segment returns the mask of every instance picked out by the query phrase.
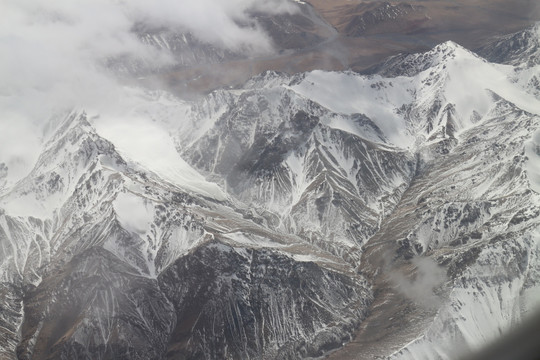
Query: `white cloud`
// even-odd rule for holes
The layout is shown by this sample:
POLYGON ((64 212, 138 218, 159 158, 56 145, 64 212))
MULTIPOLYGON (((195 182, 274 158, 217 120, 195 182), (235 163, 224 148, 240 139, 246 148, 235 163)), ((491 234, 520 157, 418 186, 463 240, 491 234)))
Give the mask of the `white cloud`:
POLYGON ((85 109, 102 113, 113 108, 117 110, 125 103, 126 91, 104 66, 111 59, 120 58, 147 60, 155 64, 170 64, 173 60, 170 54, 141 43, 132 30, 135 24, 143 23, 156 27, 168 27, 190 32, 204 42, 220 47, 249 54, 261 54, 272 50, 272 41, 249 15, 252 10, 276 13, 296 11, 294 4, 287 0, 158 0, 154 1, 140 0, 1 0, 0 7, 2 18, 0 25, 0 131, 0 163, 5 162, 10 169, 10 176, 14 175, 13 169, 17 166, 17 178, 34 164, 37 144, 41 135, 40 127, 53 113, 73 108, 85 109), (13 146, 14 138, 29 146, 13 146))
POLYGON ((148 6, 148 2, 144 0, 133 0, 126 3, 131 18, 137 21, 141 21, 147 24, 164 25, 168 27, 177 27, 193 33, 202 41, 236 51, 249 51, 255 53, 260 53, 272 50, 271 40, 254 20, 250 18, 249 13, 252 10, 275 13, 292 12, 296 9, 292 3, 284 0, 273 1, 251 0, 200 0, 194 1, 160 0, 158 6, 148 6))
POLYGON ((436 262, 429 258, 417 257, 411 261, 416 268, 415 276, 410 279, 399 273, 395 272, 390 272, 389 277, 399 291, 417 304, 429 309, 434 309, 438 307, 443 300, 436 294, 435 290, 447 281, 447 277, 444 268, 440 267, 436 262))

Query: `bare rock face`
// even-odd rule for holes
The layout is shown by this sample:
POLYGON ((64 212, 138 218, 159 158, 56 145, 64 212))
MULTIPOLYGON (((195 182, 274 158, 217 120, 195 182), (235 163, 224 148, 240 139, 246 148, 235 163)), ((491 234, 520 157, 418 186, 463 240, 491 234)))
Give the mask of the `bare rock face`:
POLYGON ((159 278, 160 286, 174 305, 178 321, 169 341, 166 358, 291 358, 319 356, 349 340, 351 331, 355 328, 364 316, 370 297, 362 282, 358 283, 346 276, 323 269, 311 262, 299 263, 289 258, 271 251, 229 247, 213 241, 205 245, 168 268, 159 278))
POLYGON ((22 332, 23 341, 18 345, 17 356, 22 359, 48 359, 97 358, 102 359, 219 358, 256 357, 291 358, 320 355, 349 340, 350 334, 364 316, 370 297, 363 285, 354 283, 349 277, 323 269, 312 263, 297 263, 292 259, 272 252, 230 247, 216 241, 200 247, 191 254, 179 259, 156 279, 152 279, 135 275, 136 270, 116 260, 112 254, 102 248, 93 248, 78 255, 59 272, 45 278, 39 286, 27 292, 24 311, 25 317, 22 332))
POLYGON ((21 359, 83 359, 88 358, 111 359, 156 359, 161 357, 166 347, 168 335, 174 326, 176 320, 173 306, 160 290, 156 280, 136 275, 136 270, 123 262, 119 262, 115 256, 102 248, 92 248, 76 256, 57 273, 52 273, 36 288, 28 292, 24 310, 25 320, 22 329, 22 342, 18 345, 17 356, 21 359))

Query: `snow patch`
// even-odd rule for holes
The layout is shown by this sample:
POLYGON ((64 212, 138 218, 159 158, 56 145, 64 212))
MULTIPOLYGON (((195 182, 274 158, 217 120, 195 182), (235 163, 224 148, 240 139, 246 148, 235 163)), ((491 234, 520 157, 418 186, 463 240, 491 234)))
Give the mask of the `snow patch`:
POLYGON ((525 152, 528 159, 525 168, 528 176, 531 189, 536 192, 540 194, 540 129, 534 133, 533 137, 525 146, 525 152))
POLYGON ((95 125, 99 134, 113 143, 122 156, 135 162, 164 180, 185 190, 194 192, 221 201, 226 200, 226 195, 216 184, 206 181, 204 177, 183 160, 177 152, 172 139, 166 131, 156 124, 145 119, 134 117, 135 118, 96 119, 95 125))
POLYGON ((153 220, 154 212, 153 205, 145 199, 130 193, 119 193, 113 203, 113 205, 119 221, 126 230, 140 234, 144 234, 150 226, 153 220))
POLYGON ((345 114, 365 114, 379 127, 392 143, 400 146, 407 147, 411 145, 414 139, 407 134, 404 119, 394 110, 413 101, 412 94, 405 90, 410 87, 410 80, 406 78, 397 78, 390 81, 379 76, 367 77, 351 73, 327 72, 317 70, 307 74, 305 79, 300 83, 289 88, 295 92, 316 102, 334 112, 345 114))

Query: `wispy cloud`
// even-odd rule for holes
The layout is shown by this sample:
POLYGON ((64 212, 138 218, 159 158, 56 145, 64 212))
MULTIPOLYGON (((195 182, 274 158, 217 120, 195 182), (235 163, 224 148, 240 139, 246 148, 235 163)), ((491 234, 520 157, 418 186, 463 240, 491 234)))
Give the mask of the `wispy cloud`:
POLYGON ((444 268, 440 267, 436 262, 428 258, 417 257, 412 260, 413 265, 416 267, 414 277, 410 278, 406 277, 400 273, 390 272, 389 276, 392 281, 400 292, 419 305, 429 309, 437 308, 441 304, 442 300, 436 293, 436 289, 447 281, 447 277, 444 268))

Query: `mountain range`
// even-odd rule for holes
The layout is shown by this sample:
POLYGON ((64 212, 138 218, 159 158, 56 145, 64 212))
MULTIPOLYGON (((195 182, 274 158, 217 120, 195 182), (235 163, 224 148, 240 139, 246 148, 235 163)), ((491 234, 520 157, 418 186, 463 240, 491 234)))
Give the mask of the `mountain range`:
MULTIPOLYGON (((484 347, 536 312, 540 291, 540 25, 490 40, 473 52, 452 41, 443 42, 424 52, 396 54, 362 72, 314 70, 292 74, 269 70, 254 76, 241 85, 220 88, 193 99, 183 99, 163 90, 137 89, 138 104, 128 111, 125 122, 81 107, 50 117, 39 158, 28 175, 13 184, 4 179, 10 168, 0 163, 0 357, 7 359, 291 359, 303 358, 360 359, 372 358, 403 359, 455 358, 484 347)), ((230 52, 189 53, 181 46, 197 40, 160 29, 140 29, 141 41, 176 49, 185 56, 183 66, 193 65, 198 56, 221 62, 241 55, 230 52)), ((353 28, 364 33, 379 17, 379 10, 370 10, 353 28)), ((115 63, 124 72, 143 72, 147 65, 115 63)), ((264 17, 265 26, 283 28, 283 19, 264 17)), ((400 5, 396 16, 411 14, 419 8, 400 5)), ((296 46, 284 39, 283 48, 296 46)))

